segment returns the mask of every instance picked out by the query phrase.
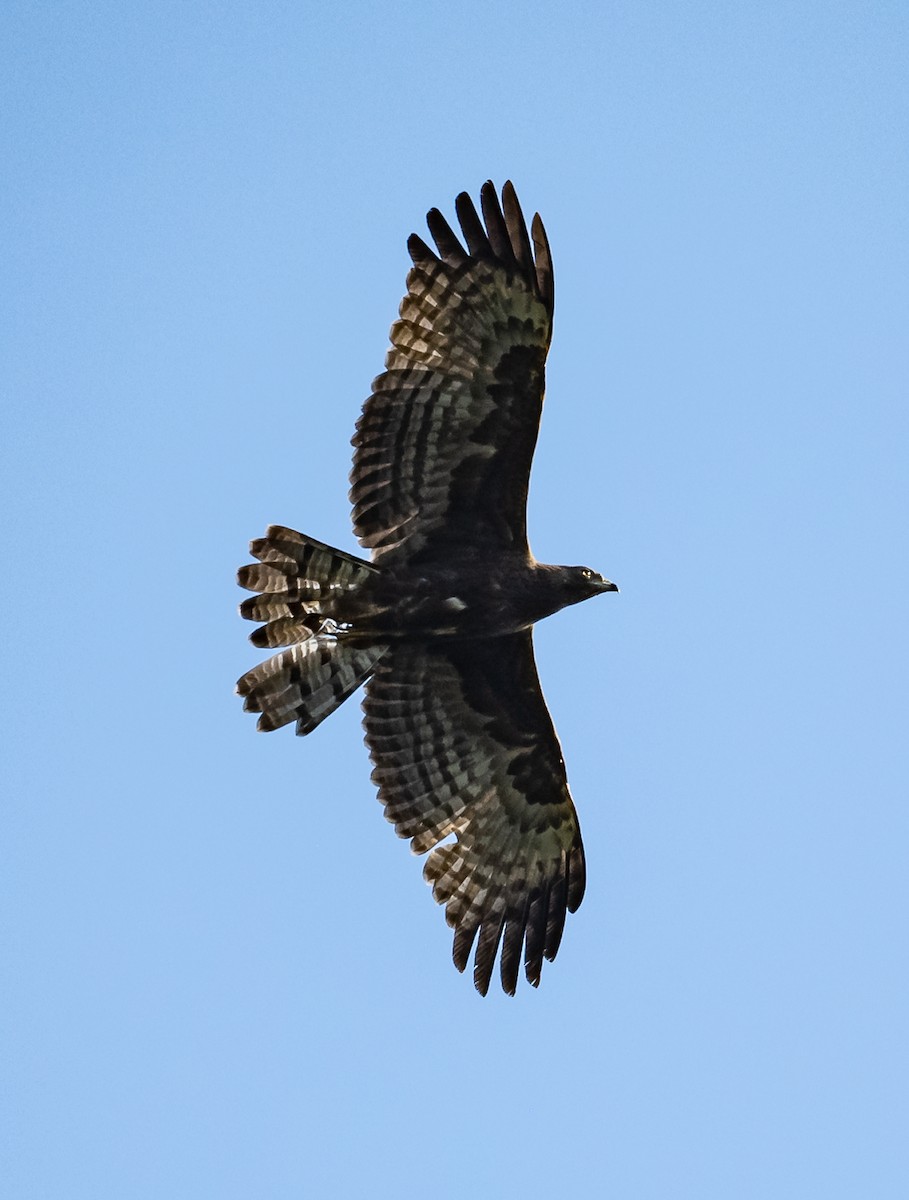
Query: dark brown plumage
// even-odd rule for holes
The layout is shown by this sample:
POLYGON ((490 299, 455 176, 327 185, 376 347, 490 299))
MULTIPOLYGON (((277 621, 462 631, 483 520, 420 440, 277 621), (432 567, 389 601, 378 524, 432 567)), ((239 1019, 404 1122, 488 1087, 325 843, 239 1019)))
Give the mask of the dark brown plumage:
POLYGON ((482 220, 466 192, 455 203, 466 248, 436 208, 426 217, 436 252, 414 233, 407 244, 413 262, 383 373, 377 377, 357 425, 351 491, 355 534, 373 554, 369 563, 278 525, 250 545, 257 562, 240 570, 239 583, 257 594, 242 604, 241 615, 264 624, 251 636, 256 645, 286 648, 242 677, 237 688, 265 730, 296 721, 297 733, 307 734, 365 680, 365 734, 386 816, 417 853, 429 852, 424 873, 454 929, 454 964, 463 971, 474 946, 474 984, 485 995, 499 949, 502 986, 513 994, 522 959, 528 981, 538 984, 543 958, 555 958, 566 916, 582 902, 585 878, 583 848, 559 745, 539 685, 532 650, 531 625, 558 609, 616 587, 588 568, 548 567, 533 561, 526 537, 526 498, 543 397, 545 360, 552 330, 553 280, 548 242, 539 215, 528 232, 512 185, 505 184, 501 203, 491 182, 481 189, 482 220))

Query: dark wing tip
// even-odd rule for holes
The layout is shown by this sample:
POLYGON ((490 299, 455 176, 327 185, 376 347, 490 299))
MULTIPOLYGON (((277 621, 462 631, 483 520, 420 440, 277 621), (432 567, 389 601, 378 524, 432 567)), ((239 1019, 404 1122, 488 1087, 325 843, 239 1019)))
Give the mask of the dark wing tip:
POLYGON ((407 243, 407 248, 413 263, 417 266, 431 264, 438 262, 438 258, 418 234, 414 233, 409 236, 407 243))
POLYGON ((508 265, 515 265, 516 257, 506 222, 495 186, 488 180, 481 188, 481 207, 492 252, 497 259, 508 265))
POLYGON ((504 924, 504 915, 490 914, 481 927, 474 962, 474 985, 483 997, 487 994, 504 924))
POLYGON ((444 216, 439 209, 433 208, 426 215, 427 224, 434 241, 443 260, 450 265, 455 266, 461 265, 466 261, 467 256, 461 243, 444 216))
POLYGON ((503 187, 502 195, 504 218, 515 259, 523 272, 532 280, 536 279, 532 248, 522 210, 512 183, 509 179, 503 187))
POLYGON ((521 963, 521 952, 525 934, 526 918, 526 901, 522 908, 512 910, 507 923, 503 937, 500 966, 501 983, 506 995, 515 995, 521 963))
POLYGON ((471 197, 467 192, 462 192, 456 197, 455 204, 456 212, 465 238, 470 255, 479 259, 492 259, 493 254, 489 238, 471 197))
POLYGON ((551 314, 554 304, 554 282, 551 252, 545 229, 538 213, 534 215, 529 235, 520 203, 513 183, 509 178, 502 187, 501 202, 491 179, 481 186, 480 195, 485 230, 479 219, 469 195, 463 192, 457 199, 456 204, 470 253, 478 257, 486 257, 490 254, 507 265, 516 265, 531 283, 551 314))
POLYGON ((551 887, 549 909, 546 926, 544 953, 547 960, 551 962, 555 959, 562 939, 567 911, 566 899, 567 895, 567 875, 563 871, 551 887))
POLYGON ((500 199, 493 181, 487 179, 480 188, 481 219, 470 193, 463 191, 456 196, 455 207, 466 248, 440 210, 434 207, 428 211, 426 219, 437 253, 417 234, 411 234, 407 242, 408 251, 415 266, 433 265, 441 261, 452 267, 462 267, 469 258, 498 261, 509 267, 516 267, 531 284, 551 313, 554 299, 553 272, 548 240, 539 214, 534 215, 530 236, 512 180, 507 180, 503 186, 500 199))
POLYGON ((566 867, 568 877, 567 890, 567 908, 569 912, 574 913, 582 902, 586 886, 586 868, 585 857, 582 843, 579 838, 570 851, 566 867))
POLYGON ((477 932, 477 926, 466 926, 462 925, 455 931, 452 955, 454 964, 459 972, 463 973, 466 968, 477 932))
POLYGON ((551 313, 554 305, 554 284, 551 254, 547 235, 540 216, 537 212, 533 218, 531 230, 535 254, 536 274, 537 284, 541 297, 551 313))
POLYGON ((525 973, 528 980, 533 986, 538 986, 541 977, 549 903, 549 886, 544 886, 531 897, 527 910, 525 952, 525 973))

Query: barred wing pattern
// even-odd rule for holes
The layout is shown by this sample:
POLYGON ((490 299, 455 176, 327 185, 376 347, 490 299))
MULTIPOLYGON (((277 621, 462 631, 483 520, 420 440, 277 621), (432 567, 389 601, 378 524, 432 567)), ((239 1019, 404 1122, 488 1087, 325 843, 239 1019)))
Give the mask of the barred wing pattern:
POLYGON ((525 976, 535 987, 539 982, 543 957, 554 959, 560 943, 566 912, 578 909, 585 887, 584 853, 559 744, 541 692, 533 656, 530 631, 467 643, 404 643, 392 646, 377 664, 364 701, 366 739, 375 767, 373 774, 387 817, 418 854, 431 849, 424 873, 455 932, 452 957, 463 972, 477 938, 473 981, 480 992, 486 994, 500 942, 502 987, 514 994, 524 947, 525 976), (438 845, 454 833, 455 841, 438 845))
POLYGON ((355 450, 350 492, 356 536, 378 561, 428 559, 457 545, 526 550, 525 512, 530 469, 543 399, 545 360, 552 329, 553 279, 548 241, 538 214, 532 224, 533 249, 514 189, 506 183, 500 205, 494 186, 489 182, 481 189, 482 222, 466 192, 457 197, 456 208, 467 249, 462 244, 436 208, 426 217, 438 254, 413 234, 407 244, 413 263, 398 321, 393 325, 385 372, 376 379, 353 438, 355 450))

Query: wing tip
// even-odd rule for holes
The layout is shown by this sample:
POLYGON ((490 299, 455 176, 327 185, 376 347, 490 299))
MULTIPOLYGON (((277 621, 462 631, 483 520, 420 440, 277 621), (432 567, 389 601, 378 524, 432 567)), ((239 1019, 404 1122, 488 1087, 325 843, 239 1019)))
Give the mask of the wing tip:
POLYGON ((544 225, 538 212, 534 214, 531 226, 531 235, 533 240, 536 278, 539 294, 551 313, 554 305, 554 282, 550 246, 544 225))
POLYGON ((438 261, 437 257, 423 239, 417 233, 412 233, 407 240, 407 248, 414 266, 430 265, 438 261))

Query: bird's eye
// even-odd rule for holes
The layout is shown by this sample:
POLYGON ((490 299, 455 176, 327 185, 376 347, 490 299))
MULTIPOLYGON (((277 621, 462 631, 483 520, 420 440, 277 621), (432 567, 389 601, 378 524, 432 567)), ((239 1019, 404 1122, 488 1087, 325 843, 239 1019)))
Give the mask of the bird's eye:
POLYGON ((583 578, 586 580, 592 579, 593 573, 591 569, 584 568, 581 573, 583 578))

